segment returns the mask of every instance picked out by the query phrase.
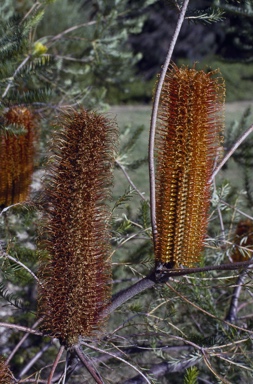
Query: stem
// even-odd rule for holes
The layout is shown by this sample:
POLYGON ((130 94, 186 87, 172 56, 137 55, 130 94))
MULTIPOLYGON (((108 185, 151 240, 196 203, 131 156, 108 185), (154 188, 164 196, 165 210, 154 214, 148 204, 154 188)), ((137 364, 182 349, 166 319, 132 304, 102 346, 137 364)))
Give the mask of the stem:
MULTIPOLYGON (((148 372, 149 375, 152 375, 152 377, 158 378, 165 375, 165 374, 173 372, 180 372, 185 370, 194 365, 196 365, 197 361, 191 358, 188 360, 184 360, 180 362, 175 364, 176 363, 161 362, 163 363, 153 365, 151 369, 148 372)), ((136 376, 123 382, 122 384, 144 384, 145 380, 139 375, 136 376)))
MULTIPOLYGON (((217 210, 220 223, 221 231, 221 236, 222 244, 224 245, 226 241, 225 238, 225 228, 224 226, 222 214, 219 204, 217 206, 217 210)), ((217 191, 215 179, 214 178, 213 183, 215 192, 217 191)))
POLYGON ((47 351, 52 344, 52 341, 51 341, 45 345, 40 349, 38 353, 36 353, 33 357, 26 365, 22 370, 18 376, 18 379, 21 379, 32 367, 38 360, 43 354, 46 350, 47 351))
POLYGON ((168 277, 185 276, 191 274, 202 272, 214 271, 221 270, 219 271, 230 270, 236 270, 242 268, 246 268, 250 265, 253 264, 253 260, 248 260, 250 261, 246 261, 229 264, 222 264, 218 266, 209 266, 192 268, 167 270, 167 274, 164 270, 163 272, 163 276, 167 275, 168 277))
POLYGON ((125 168, 120 162, 116 160, 115 162, 120 168, 124 174, 129 183, 132 187, 140 196, 145 202, 146 200, 146 199, 140 191, 135 185, 133 182, 125 169, 125 168))
POLYGON ((112 301, 109 305, 105 310, 104 316, 108 315, 113 312, 124 303, 143 291, 154 286, 156 282, 154 273, 153 273, 148 276, 140 280, 136 283, 128 288, 125 289, 114 295, 112 301))
POLYGON ((209 266, 192 268, 163 270, 159 271, 154 271, 148 276, 140 280, 134 285, 119 292, 113 297, 112 301, 108 307, 104 311, 102 316, 106 316, 110 314, 127 301, 143 291, 152 287, 157 283, 162 283, 167 281, 170 277, 183 276, 188 276, 186 275, 202 272, 214 271, 221 270, 219 271, 228 270, 236 270, 242 268, 247 268, 253 263, 253 259, 248 261, 240 262, 229 264, 222 264, 218 266, 209 266))
MULTIPOLYGON (((78 29, 83 27, 87 27, 93 25, 97 23, 97 20, 93 20, 91 21, 77 25, 74 26, 67 29, 55 36, 51 38, 50 42, 52 42, 56 41, 60 39, 67 34, 72 32, 78 29)), ((119 13, 118 16, 118 17, 123 15, 123 13, 119 13)))
POLYGON ((99 348, 89 344, 83 341, 81 341, 81 344, 85 345, 85 346, 94 350, 110 356, 119 360, 128 365, 133 369, 139 373, 142 378, 144 378, 145 381, 143 381, 149 383, 147 384, 151 384, 151 383, 145 375, 138 369, 133 365, 124 359, 116 355, 115 354, 99 348))
POLYGON ((23 18, 21 22, 22 23, 26 20, 29 15, 33 12, 35 8, 37 8, 36 11, 41 5, 37 0, 35 4, 33 4, 33 5, 27 13, 23 18))
MULTIPOLYGON (((21 339, 15 347, 11 353, 6 361, 6 364, 10 364, 9 363, 17 351, 29 335, 31 333, 26 333, 21 339)), ((42 322, 43 318, 41 318, 36 322, 35 322, 32 328, 33 329, 35 328, 42 322)))
POLYGON ((67 350, 66 360, 64 372, 62 376, 64 380, 63 383, 64 384, 68 383, 68 382, 71 377, 71 376, 76 368, 80 363, 80 361, 74 351, 70 349, 71 350, 67 350))
POLYGON ((239 209, 232 205, 231 205, 225 201, 221 199, 220 198, 220 202, 231 208, 235 211, 241 214, 241 215, 246 217, 253 221, 253 217, 247 214, 239 209))
POLYGON ((223 166, 229 159, 236 150, 248 136, 250 134, 253 132, 253 125, 248 128, 248 129, 237 141, 229 151, 227 154, 220 163, 213 173, 210 180, 211 182, 218 173, 223 166))
POLYGON ((3 251, 1 249, 1 244, 0 246, 0 256, 2 256, 9 259, 10 260, 11 260, 22 267, 23 268, 40 284, 38 277, 24 264, 12 256, 11 256, 3 251))
POLYGON ((4 92, 2 95, 2 98, 4 98, 7 94, 13 83, 16 76, 25 64, 27 63, 31 56, 30 55, 26 57, 18 67, 15 71, 4 92))
POLYGON ((86 356, 81 351, 79 346, 75 346, 74 349, 76 353, 76 354, 82 363, 91 375, 97 384, 104 384, 104 383, 100 376, 96 371, 91 365, 86 356))
POLYGON ((235 322, 237 317, 237 313, 239 298, 242 286, 243 283, 247 274, 247 270, 243 270, 239 276, 237 280, 237 284, 233 291, 233 293, 230 304, 228 312, 226 316, 225 321, 227 321, 231 323, 233 323, 235 322))
POLYGON ((61 346, 54 362, 49 376, 47 384, 52 384, 53 377, 56 369, 58 365, 60 359, 62 355, 65 348, 63 347, 65 346, 61 346))
POLYGON ((181 9, 176 28, 170 44, 169 48, 162 71, 159 80, 156 90, 154 98, 153 106, 151 116, 150 134, 149 141, 149 164, 150 186, 151 215, 151 220, 154 244, 156 244, 157 231, 156 218, 156 210, 155 187, 155 171, 154 154, 155 132, 158 112, 159 102, 163 84, 170 61, 183 23, 186 11, 188 6, 189 0, 185 0, 181 9))
POLYGON ((51 39, 52 42, 62 38, 63 36, 76 30, 80 28, 90 26, 95 24, 98 22, 95 20, 89 22, 77 25, 74 26, 67 29, 55 36, 51 39))
POLYGON ((0 213, 0 217, 6 213, 9 209, 16 206, 21 205, 21 206, 24 205, 24 202, 20 202, 22 203, 18 203, 10 205, 7 207, 3 208, 1 212, 0 213))
POLYGON ((38 335, 39 336, 43 336, 43 333, 27 327, 21 326, 15 324, 11 324, 2 322, 0 322, 0 327, 10 328, 13 329, 25 332, 32 334, 38 335))

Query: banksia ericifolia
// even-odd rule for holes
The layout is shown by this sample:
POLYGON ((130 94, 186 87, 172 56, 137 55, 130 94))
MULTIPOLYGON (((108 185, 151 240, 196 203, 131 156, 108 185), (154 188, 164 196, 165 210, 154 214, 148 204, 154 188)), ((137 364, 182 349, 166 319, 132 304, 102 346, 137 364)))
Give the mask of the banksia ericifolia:
POLYGON ((233 262, 239 262, 249 260, 253 255, 253 222, 249 219, 245 219, 238 222, 234 238, 234 246, 233 251, 231 255, 233 262))
POLYGON ((223 127, 223 111, 225 88, 223 80, 218 76, 216 71, 207 73, 185 67, 179 68, 173 64, 169 70, 163 86, 159 115, 159 123, 156 140, 157 152, 156 187, 156 201, 157 235, 155 247, 156 260, 166 265, 179 267, 181 265, 189 267, 199 260, 207 227, 207 222, 210 194, 210 179, 220 145, 221 134, 223 127))
POLYGON ((0 358, 0 384, 14 384, 15 381, 10 370, 3 357, 1 355, 0 358))
POLYGON ((67 112, 61 119, 60 124, 63 128, 57 135, 53 157, 49 164, 49 172, 50 176, 45 187, 45 232, 48 236, 46 243, 48 254, 48 259, 41 262, 39 273, 41 283, 39 289, 39 303, 38 308, 39 316, 44 316, 43 329, 51 335, 60 339, 62 343, 70 346, 75 344, 80 336, 90 336, 102 326, 104 319, 100 316, 110 297, 110 281, 109 244, 110 240, 109 223, 110 213, 105 201, 110 195, 109 188, 112 181, 112 165, 114 160, 115 144, 117 140, 117 131, 115 123, 98 114, 82 110, 67 112))
POLYGON ((10 108, 3 116, 3 124, 5 128, 2 129, 0 133, 0 207, 3 208, 12 204, 18 203, 23 201, 27 198, 33 170, 34 154, 35 128, 35 118, 32 112, 25 107, 20 106, 16 106, 10 108), (9 129, 7 131, 8 126, 13 126, 14 131, 9 129))

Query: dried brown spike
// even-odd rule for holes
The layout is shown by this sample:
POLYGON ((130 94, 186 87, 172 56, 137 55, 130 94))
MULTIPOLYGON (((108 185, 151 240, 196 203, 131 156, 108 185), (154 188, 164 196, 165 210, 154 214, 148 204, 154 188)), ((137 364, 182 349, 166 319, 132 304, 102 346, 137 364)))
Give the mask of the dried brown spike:
POLYGON ((117 142, 117 131, 115 123, 98 114, 83 110, 79 111, 71 111, 62 118, 60 122, 63 129, 56 140, 53 161, 49 165, 50 179, 47 183, 45 193, 46 232, 48 236, 47 247, 49 258, 40 268, 39 274, 42 284, 39 289, 39 316, 44 316, 43 329, 61 340, 63 344, 72 345, 78 341, 78 336, 88 336, 94 333, 105 321, 99 316, 107 304, 111 292, 110 281, 111 264, 107 261, 109 254, 109 219, 110 213, 105 201, 110 195, 109 189, 112 179, 112 164, 114 160, 115 143, 117 142))
POLYGON ((12 204, 24 201, 27 198, 29 191, 33 169, 35 132, 35 118, 31 111, 24 107, 16 106, 9 109, 3 116, 5 126, 14 125, 24 130, 25 131, 17 134, 12 133, 9 131, 2 131, 0 135, 0 207, 3 208, 12 204))
POLYGON ((224 82, 220 77, 214 76, 217 72, 206 73, 185 67, 179 68, 173 64, 168 72, 162 91, 159 115, 159 123, 156 140, 157 152, 156 188, 157 224, 157 239, 155 247, 156 260, 163 263, 169 263, 178 267, 179 265, 190 266, 199 260, 207 227, 207 216, 209 204, 210 177, 212 173, 215 159, 220 145, 220 136, 223 128, 224 82))
POLYGON ((0 358, 0 384, 14 384, 15 381, 9 368, 8 365, 7 366, 4 359, 1 355, 0 358))
POLYGON ((253 223, 251 220, 247 219, 246 220, 242 220, 238 222, 237 227, 234 238, 234 244, 235 246, 232 253, 231 257, 234 263, 235 262, 239 262, 249 260, 253 255, 253 223))

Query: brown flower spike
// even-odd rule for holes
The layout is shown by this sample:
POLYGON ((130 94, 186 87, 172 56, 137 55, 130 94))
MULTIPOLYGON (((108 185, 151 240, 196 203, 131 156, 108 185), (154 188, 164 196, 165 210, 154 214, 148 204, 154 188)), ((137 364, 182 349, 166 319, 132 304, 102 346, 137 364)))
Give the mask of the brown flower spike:
POLYGON ((44 316, 43 329, 51 335, 60 339, 63 344, 74 345, 78 340, 78 336, 89 336, 102 326, 103 320, 100 315, 107 304, 110 293, 110 264, 107 260, 109 255, 109 242, 110 238, 109 227, 109 209, 104 201, 110 196, 109 189, 112 179, 112 165, 114 158, 114 151, 117 140, 117 130, 114 123, 104 117, 92 112, 82 111, 71 111, 63 117, 60 123, 63 128, 56 139, 53 160, 49 165, 49 172, 51 176, 45 188, 45 209, 46 213, 45 230, 48 236, 47 247, 49 258, 41 265, 39 273, 41 284, 39 288, 39 316, 44 316))
POLYGON ((249 260, 253 255, 253 223, 251 220, 247 219, 245 220, 240 220, 238 223, 235 234, 234 239, 234 248, 231 257, 234 263, 235 262, 239 262, 249 260))
POLYGON ((0 384, 14 384, 14 382, 15 382, 11 372, 8 366, 7 364, 6 366, 5 360, 1 355, 0 358, 0 384))
POLYGON ((0 135, 0 207, 3 208, 12 204, 18 203, 23 201, 27 198, 33 170, 35 131, 35 119, 33 114, 26 107, 16 106, 11 108, 4 114, 3 118, 5 127, 12 125, 24 130, 16 134, 12 132, 3 130, 0 135))
POLYGON ((223 80, 216 76, 217 71, 207 73, 185 67, 179 68, 173 64, 168 72, 162 91, 159 113, 159 125, 156 138, 157 154, 156 186, 157 234, 155 249, 156 260, 169 266, 191 266, 199 260, 206 232, 210 193, 210 179, 220 145, 221 133, 223 129, 223 111, 225 88, 223 80))

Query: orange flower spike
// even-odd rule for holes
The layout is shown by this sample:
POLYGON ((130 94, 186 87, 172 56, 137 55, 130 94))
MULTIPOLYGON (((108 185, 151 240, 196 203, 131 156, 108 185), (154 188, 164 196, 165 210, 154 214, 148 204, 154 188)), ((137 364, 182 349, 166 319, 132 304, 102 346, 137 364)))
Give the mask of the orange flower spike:
POLYGON ((23 133, 16 134, 6 131, 1 133, 0 142, 0 204, 1 208, 23 201, 27 198, 33 170, 35 131, 35 116, 25 107, 16 106, 9 109, 4 115, 4 125, 7 126, 11 124, 24 129, 23 133))
POLYGON ((114 159, 115 144, 117 140, 117 130, 114 123, 104 117, 92 112, 83 111, 70 111, 60 122, 63 129, 56 138, 54 162, 50 161, 49 168, 50 178, 45 187, 45 232, 48 238, 46 245, 49 255, 46 261, 42 259, 39 274, 42 284, 39 288, 39 316, 44 316, 43 330, 60 339, 62 343, 70 346, 78 342, 78 336, 89 336, 101 328, 104 322, 101 313, 107 304, 111 294, 110 279, 111 264, 107 261, 110 253, 109 245, 110 241, 109 224, 110 211, 104 201, 110 196, 109 186, 112 180, 112 166, 114 159))
POLYGON ((225 89, 223 80, 216 76, 217 71, 208 73, 185 67, 179 68, 174 64, 169 70, 163 87, 159 112, 159 123, 156 137, 157 157, 156 182, 156 198, 157 238, 155 246, 156 260, 169 266, 191 266, 199 260, 207 227, 207 222, 210 192, 210 179, 220 145, 221 134, 224 124, 223 112, 225 89))
POLYGON ((246 220, 242 220, 238 223, 234 238, 234 242, 235 246, 232 253, 231 257, 234 263, 235 262, 239 262, 249 260, 253 255, 253 223, 251 220, 247 219, 246 220), (244 248, 240 250, 240 246, 244 248))

